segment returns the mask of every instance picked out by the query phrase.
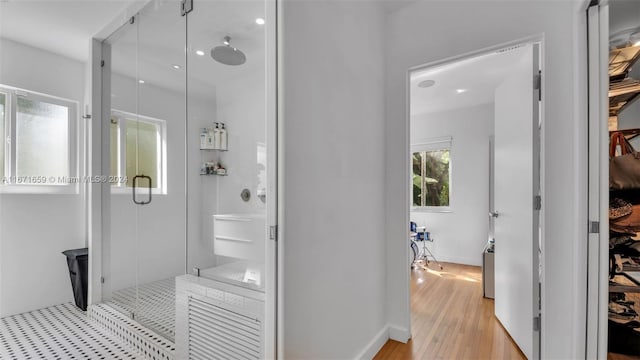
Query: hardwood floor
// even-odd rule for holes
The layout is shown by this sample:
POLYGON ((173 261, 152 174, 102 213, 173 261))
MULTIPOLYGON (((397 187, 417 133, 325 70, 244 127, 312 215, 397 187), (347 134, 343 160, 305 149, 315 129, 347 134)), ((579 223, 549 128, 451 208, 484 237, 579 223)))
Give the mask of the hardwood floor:
POLYGON ((482 297, 482 276, 480 267, 447 263, 443 263, 444 270, 440 271, 434 263, 429 268, 412 270, 411 279, 412 339, 406 344, 390 340, 384 346, 374 359, 378 360, 391 359, 526 359, 494 316, 494 301, 482 297))
POLYGON ((611 353, 608 353, 607 358, 609 360, 636 360, 640 357, 636 356, 626 355, 613 353, 609 352, 611 353))

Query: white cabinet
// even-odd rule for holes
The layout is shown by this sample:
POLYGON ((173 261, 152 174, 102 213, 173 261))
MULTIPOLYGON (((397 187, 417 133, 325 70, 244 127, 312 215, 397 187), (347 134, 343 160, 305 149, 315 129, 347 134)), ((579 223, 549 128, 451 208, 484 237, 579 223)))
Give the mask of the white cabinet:
POLYGON ((264 257, 265 236, 266 232, 265 225, 266 224, 264 215, 256 214, 223 214, 219 215, 213 215, 213 232, 214 236, 213 243, 214 253, 217 255, 249 260, 261 261, 264 257))

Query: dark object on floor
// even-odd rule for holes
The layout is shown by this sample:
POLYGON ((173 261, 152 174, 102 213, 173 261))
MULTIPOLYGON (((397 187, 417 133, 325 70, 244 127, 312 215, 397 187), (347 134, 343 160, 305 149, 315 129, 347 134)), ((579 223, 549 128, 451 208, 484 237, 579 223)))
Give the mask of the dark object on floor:
POLYGON ((79 249, 75 249, 64 251, 63 253, 67 258, 67 262, 76 306, 86 312, 87 306, 88 276, 88 248, 81 248, 79 249))

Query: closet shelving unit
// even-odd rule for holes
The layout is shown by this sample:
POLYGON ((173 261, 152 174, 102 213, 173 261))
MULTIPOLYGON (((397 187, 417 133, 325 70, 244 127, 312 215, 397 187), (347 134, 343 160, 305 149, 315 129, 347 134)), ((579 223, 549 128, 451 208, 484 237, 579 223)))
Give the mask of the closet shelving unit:
POLYGON ((609 130, 614 131, 618 129, 617 119, 618 115, 637 99, 640 94, 640 80, 633 79, 627 76, 630 69, 640 57, 640 46, 630 46, 628 47, 611 50, 609 58, 609 76, 610 80, 609 97, 609 130))
POLYGON ((623 274, 614 276, 612 280, 613 284, 610 284, 609 289, 609 293, 636 293, 640 292, 640 284, 629 277, 623 274))
MULTIPOLYGON (((640 59, 640 46, 630 46, 622 48, 610 50, 609 63, 609 119, 608 123, 609 131, 622 131, 626 138, 630 140, 640 135, 640 129, 634 129, 618 130, 618 116, 640 97, 640 80, 629 77, 629 72, 634 64, 640 59)), ((615 253, 619 250, 610 250, 611 272, 609 287, 609 300, 625 303, 630 303, 636 312, 640 313, 640 303, 636 303, 640 296, 640 282, 627 272, 640 270, 638 265, 623 264, 621 270, 618 261, 624 254, 615 253)), ((638 351, 639 347, 634 345, 630 346, 620 331, 627 331, 624 325, 614 320, 616 315, 612 318, 610 313, 609 330, 609 351, 620 352, 634 356, 640 355, 638 351)), ((631 320, 640 320, 637 315, 631 320)), ((612 303, 610 301, 610 311, 612 303)))

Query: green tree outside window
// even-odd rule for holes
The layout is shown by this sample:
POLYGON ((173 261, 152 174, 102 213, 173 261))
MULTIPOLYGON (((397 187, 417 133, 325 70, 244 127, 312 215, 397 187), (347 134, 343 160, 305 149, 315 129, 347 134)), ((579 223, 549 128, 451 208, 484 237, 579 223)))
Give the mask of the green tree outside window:
POLYGON ((413 152, 412 157, 413 206, 420 207, 446 207, 450 206, 450 149, 442 149, 438 150, 413 152))

